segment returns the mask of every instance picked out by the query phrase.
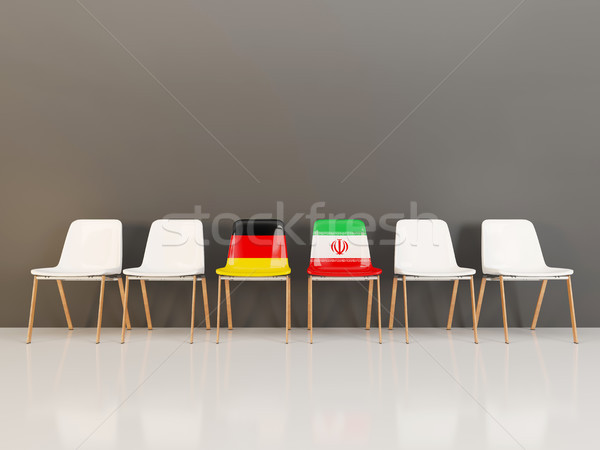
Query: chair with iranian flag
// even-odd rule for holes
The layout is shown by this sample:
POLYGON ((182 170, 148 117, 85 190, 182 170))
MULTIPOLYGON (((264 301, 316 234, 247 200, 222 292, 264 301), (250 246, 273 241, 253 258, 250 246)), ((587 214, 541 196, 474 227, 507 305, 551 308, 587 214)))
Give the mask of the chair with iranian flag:
POLYGON ((283 222, 279 220, 267 219, 245 219, 236 221, 233 225, 233 231, 231 236, 228 256, 226 265, 216 270, 218 276, 217 331, 216 343, 219 344, 220 328, 221 280, 223 280, 225 285, 226 302, 228 323, 228 330, 232 329, 230 281, 286 281, 286 345, 288 341, 288 332, 291 328, 290 269, 287 256, 287 250, 283 222))
POLYGON ((379 343, 381 344, 381 321, 380 278, 382 270, 372 266, 365 224, 361 220, 349 220, 319 220, 314 223, 310 263, 308 270, 308 327, 310 331, 310 344, 313 342, 312 286, 314 281, 369 281, 366 329, 370 330, 373 290, 373 282, 377 280, 378 315, 379 343))

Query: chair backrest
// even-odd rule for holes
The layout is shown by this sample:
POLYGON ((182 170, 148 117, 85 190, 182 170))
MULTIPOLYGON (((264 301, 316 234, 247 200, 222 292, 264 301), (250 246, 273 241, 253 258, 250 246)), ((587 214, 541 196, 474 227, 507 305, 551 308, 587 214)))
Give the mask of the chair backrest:
POLYGON ((538 237, 533 224, 527 220, 516 219, 508 220, 493 220, 487 219, 482 224, 482 269, 484 274, 494 273, 505 269, 521 269, 538 268, 546 266, 538 237))
POLYGON ((203 274, 205 268, 203 226, 201 221, 197 219, 161 219, 153 222, 149 233, 143 260, 142 266, 150 270, 161 271, 183 271, 192 274, 203 274))
POLYGON ((457 267, 456 259, 448 226, 445 221, 437 219, 406 219, 397 221, 396 230, 394 265, 395 273, 404 273, 412 271, 453 269, 457 267))
POLYGON ((322 269, 330 267, 334 269, 345 268, 349 270, 372 267, 369 246, 364 222, 355 219, 331 220, 317 220, 314 225, 313 231, 310 262, 311 266, 322 269))
POLYGON ((283 268, 288 266, 288 260, 283 221, 272 219, 242 219, 234 223, 228 254, 227 265, 232 266, 263 268, 283 268))
POLYGON ((109 219, 80 219, 71 223, 66 236, 58 266, 67 271, 80 271, 91 272, 101 275, 107 275, 120 274, 122 269, 122 225, 119 220, 109 219))

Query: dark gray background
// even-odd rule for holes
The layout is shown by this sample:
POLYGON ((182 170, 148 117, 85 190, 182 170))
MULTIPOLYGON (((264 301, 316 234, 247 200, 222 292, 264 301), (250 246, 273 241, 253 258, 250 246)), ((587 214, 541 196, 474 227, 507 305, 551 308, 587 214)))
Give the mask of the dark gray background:
MULTIPOLYGON (((598 56, 600 1, 529 0, 501 23, 520 2, 504 0, 318 1, 159 1, 87 0, 77 1, 3 0, 0 13, 0 179, 2 212, 0 326, 26 326, 32 280, 29 269, 56 264, 69 222, 77 218, 120 218, 124 224, 124 267, 140 264, 150 221, 172 213, 192 213, 196 204, 212 216, 229 211, 240 216, 275 212, 276 200, 284 201, 286 219, 325 200, 327 213, 409 214, 410 201, 417 202, 419 211, 434 214, 450 223, 459 263, 480 269, 480 222, 486 218, 529 218, 536 224, 548 264, 575 268, 574 291, 579 326, 599 326, 596 279, 599 169, 600 60, 598 56), (402 125, 344 182, 339 182, 403 120, 402 125), (194 115, 261 183, 257 183, 191 115, 194 115)), ((315 291, 315 326, 364 326, 366 292, 355 283, 317 284, 315 291)), ((233 294, 235 326, 281 326, 284 317, 283 284, 247 283, 233 294)), ((451 292, 450 282, 409 285, 411 326, 444 326, 451 292)), ((158 283, 148 286, 155 327, 188 325, 190 285, 158 283)), ((75 326, 91 326, 96 322, 98 283, 72 283, 65 286, 75 326)), ((289 250, 293 272, 293 325, 306 325, 306 271, 310 247, 291 244, 289 250)), ((507 285, 509 324, 516 327, 530 324, 539 283, 507 285)), ((550 283, 540 317, 540 326, 569 326, 569 317, 565 282, 550 283)), ((55 282, 40 283, 36 326, 64 326, 64 319, 55 282)), ((374 265, 383 268, 382 298, 386 310, 390 302, 393 247, 373 247, 374 265)), ((206 254, 211 309, 216 305, 215 269, 225 263, 227 248, 211 241, 206 254)), ((489 286, 482 314, 481 326, 501 326, 498 284, 489 286)), ((105 325, 119 325, 121 311, 115 284, 107 288, 105 325)), ((466 326, 471 318, 467 283, 460 288, 455 325, 466 326)), ((139 284, 132 285, 131 309, 134 325, 144 325, 139 284)), ((293 228, 308 241, 310 221, 303 219, 293 228)), ((384 240, 394 234, 379 227, 370 237, 384 240)), ((226 236, 230 222, 224 221, 220 231, 226 236)))

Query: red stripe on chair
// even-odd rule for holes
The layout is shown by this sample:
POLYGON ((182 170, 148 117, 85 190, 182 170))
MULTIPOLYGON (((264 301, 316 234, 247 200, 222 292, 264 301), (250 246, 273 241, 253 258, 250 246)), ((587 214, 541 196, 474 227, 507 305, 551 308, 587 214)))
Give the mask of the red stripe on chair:
POLYGON ((281 235, 270 236, 260 235, 233 235, 231 238, 228 258, 287 258, 286 245, 285 236, 281 235))
POLYGON ((321 276, 346 277, 375 276, 381 274, 381 270, 373 267, 369 258, 349 258, 345 259, 333 258, 311 258, 308 270, 309 275, 321 276))

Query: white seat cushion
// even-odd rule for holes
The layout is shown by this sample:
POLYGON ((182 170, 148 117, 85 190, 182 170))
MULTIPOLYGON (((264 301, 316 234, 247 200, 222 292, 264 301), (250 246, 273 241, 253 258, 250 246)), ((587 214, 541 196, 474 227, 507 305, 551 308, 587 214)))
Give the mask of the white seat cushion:
POLYGON ((169 271, 158 271, 146 268, 141 266, 136 268, 131 268, 123 270, 123 274, 128 276, 147 277, 180 277, 185 276, 202 275, 197 273, 193 273, 188 270, 180 271, 175 270, 169 271))
POLYGON ((411 270, 410 269, 404 270, 396 270, 395 273, 399 275, 413 276, 424 277, 456 277, 471 276, 475 274, 477 270, 473 269, 460 267, 456 267, 451 269, 437 269, 417 270, 419 269, 411 270))
POLYGON ((545 266, 544 267, 534 268, 528 268, 520 270, 515 268, 509 269, 499 269, 489 268, 485 275, 498 275, 516 277, 524 277, 541 278, 546 277, 550 278, 554 277, 569 276, 575 272, 571 269, 563 268, 557 268, 545 266))
POLYGON ((56 266, 58 267, 39 268, 31 270, 31 274, 35 276, 63 277, 85 277, 100 276, 104 275, 109 276, 119 275, 119 273, 109 272, 102 273, 95 271, 91 271, 71 270, 63 268, 56 266))

